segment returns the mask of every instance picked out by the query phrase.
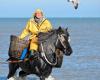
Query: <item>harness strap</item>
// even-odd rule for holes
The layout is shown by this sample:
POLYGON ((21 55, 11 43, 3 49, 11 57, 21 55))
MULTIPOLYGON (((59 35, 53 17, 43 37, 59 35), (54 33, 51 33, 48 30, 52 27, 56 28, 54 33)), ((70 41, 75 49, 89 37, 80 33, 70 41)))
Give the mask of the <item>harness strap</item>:
MULTIPOLYGON (((58 33, 58 38, 60 41, 63 47, 66 48, 66 47, 63 43, 62 39, 61 38, 62 36, 63 38, 62 34, 60 38, 60 36, 58 33)), ((57 42, 56 41, 56 43, 57 43, 57 42)))
POLYGON ((55 63, 51 63, 47 58, 44 51, 43 44, 41 43, 42 52, 41 53, 42 57, 47 61, 47 63, 53 66, 55 66, 57 63, 57 56, 56 59, 55 63))
POLYGON ((26 59, 22 60, 16 60, 8 61, 6 62, 12 63, 16 63, 25 62, 29 60, 27 57, 26 59))

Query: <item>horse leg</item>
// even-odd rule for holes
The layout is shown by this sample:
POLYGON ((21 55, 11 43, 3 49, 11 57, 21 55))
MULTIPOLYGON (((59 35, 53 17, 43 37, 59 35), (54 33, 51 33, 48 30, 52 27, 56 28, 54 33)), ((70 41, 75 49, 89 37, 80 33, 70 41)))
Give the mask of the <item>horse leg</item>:
POLYGON ((15 74, 17 69, 19 68, 17 64, 15 63, 9 63, 9 73, 7 77, 7 80, 15 80, 14 77, 15 74))
POLYGON ((52 66, 48 65, 49 66, 46 66, 44 70, 40 70, 42 71, 40 78, 40 80, 56 80, 50 75, 52 71, 52 66))
POLYGON ((23 71, 20 71, 19 74, 19 80, 26 80, 26 76, 30 74, 23 71))
POLYGON ((45 77, 41 76, 40 79, 41 80, 45 80, 45 77))

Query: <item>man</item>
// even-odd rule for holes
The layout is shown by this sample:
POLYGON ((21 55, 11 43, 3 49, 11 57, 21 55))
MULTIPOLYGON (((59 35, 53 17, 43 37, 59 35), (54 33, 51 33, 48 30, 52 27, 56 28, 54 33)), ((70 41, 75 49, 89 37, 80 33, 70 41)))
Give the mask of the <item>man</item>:
POLYGON ((39 9, 37 9, 33 15, 33 18, 28 21, 26 26, 25 29, 24 29, 19 37, 20 39, 24 39, 28 34, 32 34, 29 36, 30 42, 30 54, 33 58, 36 54, 38 49, 38 37, 37 36, 39 32, 47 32, 51 30, 52 29, 52 25, 51 24, 48 20, 44 18, 43 12, 39 9))

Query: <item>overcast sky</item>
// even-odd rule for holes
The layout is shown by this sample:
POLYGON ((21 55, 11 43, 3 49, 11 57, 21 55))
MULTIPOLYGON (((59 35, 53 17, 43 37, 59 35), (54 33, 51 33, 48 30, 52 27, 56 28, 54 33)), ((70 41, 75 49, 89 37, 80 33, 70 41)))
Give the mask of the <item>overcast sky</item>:
POLYGON ((100 17, 100 0, 80 0, 80 2, 78 10, 75 10, 71 4, 72 3, 68 3, 67 0, 0 0, 0 17, 19 17, 17 18, 23 17, 28 18, 26 17, 31 17, 33 12, 38 8, 42 9, 46 17, 100 17))

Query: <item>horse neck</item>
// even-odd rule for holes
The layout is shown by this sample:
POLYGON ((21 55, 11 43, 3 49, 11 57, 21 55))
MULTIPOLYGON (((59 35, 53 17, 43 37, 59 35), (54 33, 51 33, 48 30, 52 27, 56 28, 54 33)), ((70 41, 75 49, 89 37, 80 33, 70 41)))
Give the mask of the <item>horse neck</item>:
POLYGON ((55 48, 56 41, 57 43, 58 35, 55 31, 52 36, 48 39, 48 42, 54 46, 55 48))
POLYGON ((57 39, 57 35, 55 30, 53 30, 47 33, 41 34, 39 38, 39 42, 41 42, 39 43, 47 41, 52 42, 54 43, 57 39))
MULTIPOLYGON (((43 35, 41 36, 42 37, 41 39, 41 41, 39 41, 39 44, 41 44, 41 42, 45 53, 48 53, 48 54, 51 53, 55 51, 55 44, 57 40, 57 35, 56 32, 51 32, 46 34, 46 37, 44 36, 43 35), (43 37, 42 36, 43 36, 43 37)), ((41 47, 39 47, 39 49, 41 53, 41 47)))

